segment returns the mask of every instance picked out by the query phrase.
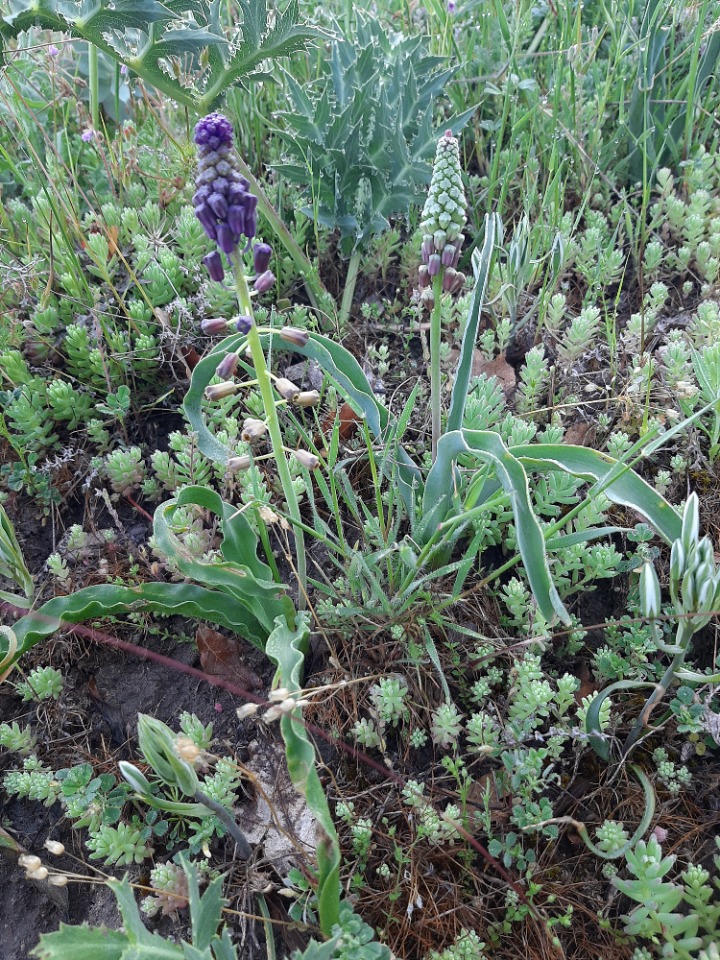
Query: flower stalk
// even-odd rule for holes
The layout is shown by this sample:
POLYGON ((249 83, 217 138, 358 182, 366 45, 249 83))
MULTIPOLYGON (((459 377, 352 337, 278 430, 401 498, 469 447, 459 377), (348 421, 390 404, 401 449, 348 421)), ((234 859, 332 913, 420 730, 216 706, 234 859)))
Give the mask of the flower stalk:
MULTIPOLYGON (((271 444, 281 485, 285 496, 289 516, 293 524, 296 550, 296 565, 299 587, 298 608, 304 609, 307 587, 307 580, 304 537, 298 500, 285 452, 271 379, 257 327, 253 321, 247 333, 248 343, 265 412, 267 429, 271 444)), ((230 256, 234 281, 241 315, 253 318, 253 307, 240 252, 237 248, 230 256)))

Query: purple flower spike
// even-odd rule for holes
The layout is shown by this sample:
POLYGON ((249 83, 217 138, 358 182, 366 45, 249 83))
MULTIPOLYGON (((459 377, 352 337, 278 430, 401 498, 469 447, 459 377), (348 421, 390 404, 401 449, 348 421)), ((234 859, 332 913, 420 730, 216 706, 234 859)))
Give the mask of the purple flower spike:
POLYGON ((224 279, 224 269, 221 256, 217 250, 203 257, 203 261, 212 280, 221 283, 224 279))
POLYGON ((262 274, 268 269, 272 253, 272 249, 270 245, 266 243, 260 242, 253 245, 253 260, 255 272, 258 276, 262 274))
POLYGON ((235 325, 237 332, 243 334, 247 334, 253 325, 253 321, 251 317, 245 316, 240 316, 237 320, 235 325))
POLYGON ((266 270, 256 278, 253 286, 256 291, 262 294, 271 288, 275 282, 276 279, 274 274, 270 270, 266 270))
POLYGON ((247 191, 248 181, 241 175, 238 159, 233 146, 233 128, 229 120, 221 114, 213 113, 199 121, 195 128, 194 140, 198 148, 198 165, 196 177, 196 191, 193 197, 195 212, 207 235, 216 242, 220 251, 229 256, 235 252, 243 235, 249 243, 255 235, 257 197, 247 191))

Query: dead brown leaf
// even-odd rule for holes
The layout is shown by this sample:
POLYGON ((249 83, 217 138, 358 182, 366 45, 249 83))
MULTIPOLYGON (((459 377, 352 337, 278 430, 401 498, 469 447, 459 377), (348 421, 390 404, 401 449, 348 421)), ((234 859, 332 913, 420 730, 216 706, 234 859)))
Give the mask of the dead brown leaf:
POLYGON ((263 687, 263 682, 253 670, 243 662, 238 642, 207 626, 199 626, 196 633, 196 641, 200 655, 201 664, 204 671, 210 675, 222 677, 246 689, 255 690, 263 687))

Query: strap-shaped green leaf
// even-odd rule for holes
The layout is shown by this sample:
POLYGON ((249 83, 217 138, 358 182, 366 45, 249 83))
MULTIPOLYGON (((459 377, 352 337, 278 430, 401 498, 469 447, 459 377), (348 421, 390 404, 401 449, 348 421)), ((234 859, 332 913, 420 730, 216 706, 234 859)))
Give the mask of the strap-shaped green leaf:
POLYGON ((84 588, 69 596, 54 598, 35 611, 24 616, 13 626, 18 643, 17 659, 35 644, 49 637, 65 624, 81 623, 90 620, 125 614, 137 610, 203 620, 228 628, 263 649, 267 633, 251 613, 239 605, 229 602, 227 594, 189 583, 147 583, 132 587, 106 584, 84 588))
POLYGON ((527 476, 521 463, 505 445, 498 435, 490 431, 461 430, 447 433, 439 440, 436 460, 427 477, 423 500, 423 516, 434 517, 438 523, 448 516, 455 491, 454 465, 458 457, 465 453, 491 463, 497 478, 510 498, 514 516, 518 548, 537 604, 545 619, 552 623, 556 615, 567 624, 570 619, 553 582, 548 563, 543 532, 532 507, 527 476))
POLYGON ((495 250, 495 244, 498 220, 496 215, 486 215, 484 225, 485 235, 479 258, 478 266, 468 319, 463 336, 451 398, 451 405, 446 428, 448 432, 462 429, 465 409, 470 385, 471 374, 481 313, 495 250))
MULTIPOLYGON (((272 630, 275 617, 289 612, 278 596, 288 588, 272 581, 269 567, 265 569, 268 575, 268 579, 259 579, 247 562, 228 562, 216 563, 199 560, 189 553, 171 528, 173 514, 178 507, 178 502, 173 499, 161 505, 155 510, 153 532, 158 546, 187 578, 198 582, 212 589, 228 593, 238 603, 242 605, 261 626, 265 637, 272 630)), ((190 496, 185 502, 195 502, 206 498, 193 487, 190 496)), ((257 567, 259 563, 254 548, 247 553, 247 559, 257 567)))
MULTIPOLYGON (((333 926, 338 922, 340 905, 340 882, 339 878, 340 858, 338 838, 325 794, 316 767, 315 749, 308 735, 298 709, 282 716, 280 723, 285 744, 289 774, 296 789, 304 796, 309 808, 317 820, 318 910, 321 929, 326 936, 330 936, 333 926)), ((299 691, 301 687, 304 652, 309 631, 307 614, 297 614, 295 631, 291 630, 284 618, 278 618, 266 645, 266 653, 277 666, 274 687, 286 687, 291 694, 299 691)))
POLYGON ((511 447, 511 452, 527 469, 543 471, 560 469, 579 477, 596 482, 604 495, 614 503, 634 509, 644 517, 669 544, 681 536, 681 519, 670 503, 636 473, 625 465, 605 454, 586 447, 557 444, 526 444, 511 447))

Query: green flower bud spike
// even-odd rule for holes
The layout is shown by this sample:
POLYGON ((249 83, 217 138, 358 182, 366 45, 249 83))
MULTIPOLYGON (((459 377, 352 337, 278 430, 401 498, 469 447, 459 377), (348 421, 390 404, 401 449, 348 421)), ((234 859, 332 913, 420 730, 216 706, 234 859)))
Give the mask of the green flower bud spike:
POLYGON ((458 140, 448 131, 439 139, 431 182, 420 225, 422 233, 421 255, 423 263, 423 286, 429 276, 433 285, 424 289, 421 301, 432 308, 430 330, 430 362, 432 437, 432 462, 436 460, 438 443, 441 431, 440 364, 441 332, 441 298, 444 291, 453 295, 462 289, 465 278, 457 269, 463 239, 462 230, 466 220, 465 208, 466 204, 461 171, 458 140), (444 284, 446 270, 453 272, 444 284))

